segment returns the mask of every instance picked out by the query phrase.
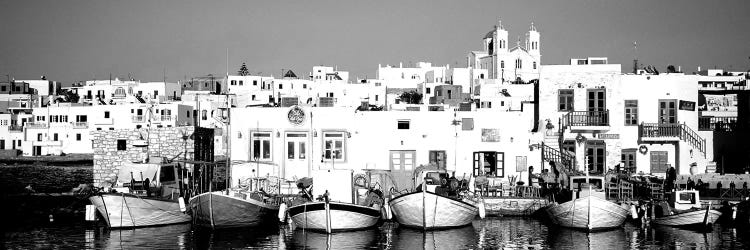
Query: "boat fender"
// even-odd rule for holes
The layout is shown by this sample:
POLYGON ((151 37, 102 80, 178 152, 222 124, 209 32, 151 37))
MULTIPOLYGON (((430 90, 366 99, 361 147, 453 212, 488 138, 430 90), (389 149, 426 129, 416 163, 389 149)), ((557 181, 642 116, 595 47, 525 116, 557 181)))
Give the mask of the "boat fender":
POLYGON ((86 221, 95 221, 96 219, 96 210, 95 205, 86 205, 86 209, 85 218, 86 221))
POLYGON ((638 217, 638 213, 635 205, 631 205, 631 209, 630 210, 631 216, 633 219, 637 219, 638 217))
POLYGON ((281 203, 279 207, 278 216, 279 222, 284 222, 286 218, 286 213, 287 207, 286 203, 281 203))
POLYGON ((183 197, 178 197, 178 201, 180 210, 181 212, 185 212, 186 211, 186 207, 185 202, 183 197))
POLYGON ((732 206, 732 220, 735 220, 737 216, 737 208, 738 210, 737 206, 732 206))
POLYGON ((384 206, 383 207, 385 211, 385 212, 383 215, 385 220, 391 220, 392 218, 392 213, 391 208, 389 202, 389 198, 385 198, 384 206))
POLYGON ((483 219, 486 217, 486 213, 484 201, 483 199, 480 199, 478 203, 477 202, 477 206, 479 213, 480 218, 483 219))

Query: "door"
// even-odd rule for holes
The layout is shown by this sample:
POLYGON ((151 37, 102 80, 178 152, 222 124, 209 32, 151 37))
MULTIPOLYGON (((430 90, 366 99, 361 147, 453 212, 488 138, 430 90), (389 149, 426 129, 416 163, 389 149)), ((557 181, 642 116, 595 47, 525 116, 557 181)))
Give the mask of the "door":
POLYGON ((607 119, 606 108, 606 93, 605 89, 590 89, 587 93, 587 111, 589 111, 587 125, 605 125, 608 123, 607 119))
POLYGON ((287 132, 285 135, 285 158, 283 174, 285 179, 294 179, 293 177, 301 178, 304 177, 309 176, 308 157, 307 152, 309 152, 308 147, 308 132, 287 132))
POLYGON ((389 155, 390 169, 397 189, 401 191, 405 189, 411 189, 415 187, 414 184, 415 181, 421 183, 421 180, 413 180, 413 169, 415 168, 416 156, 416 151, 412 150, 390 150, 389 155))
POLYGON ((604 141, 598 140, 590 140, 586 142, 586 158, 588 170, 595 173, 604 173, 605 168, 606 166, 605 162, 606 156, 606 145, 604 141))
POLYGON ((651 151, 650 154, 650 159, 651 173, 666 173, 668 166, 668 152, 666 151, 651 151))
POLYGON ((678 124, 677 115, 677 104, 676 100, 659 100, 659 116, 658 118, 659 124, 678 124))
POLYGON ((434 165, 439 168, 437 169, 445 170, 446 168, 446 152, 444 151, 439 151, 431 150, 433 151, 429 151, 429 163, 434 165))
POLYGON ((41 156, 42 154, 42 147, 40 146, 33 146, 33 151, 32 155, 35 156, 41 156))

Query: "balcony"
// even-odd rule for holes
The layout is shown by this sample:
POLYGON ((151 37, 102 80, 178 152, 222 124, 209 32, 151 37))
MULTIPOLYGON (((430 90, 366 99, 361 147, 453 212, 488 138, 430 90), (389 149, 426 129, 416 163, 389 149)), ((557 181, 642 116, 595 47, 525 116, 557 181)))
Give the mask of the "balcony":
POLYGON ((135 123, 142 123, 146 122, 146 117, 143 115, 133 115, 132 117, 132 121, 135 123))
POLYGON ((40 128, 45 129, 43 128, 48 128, 48 124, 45 122, 26 122, 25 125, 25 127, 32 129, 36 129, 40 128))
POLYGON ((12 132, 22 132, 23 130, 23 126, 19 125, 17 125, 13 124, 13 125, 8 126, 8 130, 12 132))
POLYGON ((737 117, 712 117, 708 116, 706 117, 699 117, 699 131, 737 131, 738 127, 737 117))
POLYGON ((705 153, 706 147, 706 140, 700 137, 698 134, 685 124, 669 124, 647 123, 643 123, 639 125, 639 136, 642 141, 653 142, 676 142, 681 140, 689 144, 701 152, 705 153))
POLYGON ((564 115, 562 120, 563 124, 563 127, 570 127, 571 131, 590 131, 609 130, 609 110, 603 111, 572 111, 564 115))
POLYGON ((73 122, 71 123, 74 129, 87 129, 88 127, 88 122, 73 122))
POLYGON ((158 116, 154 116, 152 117, 152 121, 157 122, 169 122, 176 119, 175 117, 168 115, 160 115, 158 116))

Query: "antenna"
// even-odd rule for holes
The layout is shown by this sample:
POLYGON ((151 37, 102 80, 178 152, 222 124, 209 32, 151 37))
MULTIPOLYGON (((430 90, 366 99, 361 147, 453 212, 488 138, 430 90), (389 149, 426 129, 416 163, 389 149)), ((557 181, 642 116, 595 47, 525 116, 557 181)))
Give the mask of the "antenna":
POLYGON ((633 43, 633 74, 637 74, 638 67, 637 50, 637 43, 635 40, 633 43))

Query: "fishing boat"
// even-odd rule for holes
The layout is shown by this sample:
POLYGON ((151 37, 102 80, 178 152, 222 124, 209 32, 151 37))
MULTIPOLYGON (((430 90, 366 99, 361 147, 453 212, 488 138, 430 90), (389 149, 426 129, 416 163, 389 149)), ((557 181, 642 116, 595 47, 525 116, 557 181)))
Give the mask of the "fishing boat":
POLYGON ((677 190, 669 198, 669 204, 664 202, 657 205, 658 208, 653 223, 659 225, 685 227, 709 227, 717 221, 722 214, 720 211, 711 208, 710 202, 706 208, 702 208, 699 192, 696 190, 677 190))
POLYGON ((213 229, 248 227, 253 227, 271 223, 276 221, 282 199, 275 195, 266 193, 265 189, 257 187, 268 186, 262 183, 266 181, 270 178, 254 178, 249 182, 260 183, 252 188, 242 185, 221 191, 206 192, 195 196, 190 199, 189 204, 191 211, 194 225, 201 227, 213 229))
POLYGON ((461 195, 449 195, 449 193, 456 193, 456 190, 448 184, 448 173, 444 170, 421 170, 416 172, 415 180, 422 180, 422 183, 415 191, 398 195, 392 199, 389 203, 393 216, 400 225, 425 230, 451 228, 460 227, 469 225, 472 221, 479 213, 478 203, 461 195))
POLYGON ((574 199, 560 204, 556 202, 550 205, 545 209, 552 223, 559 226, 584 230, 589 231, 594 231, 614 228, 622 226, 629 213, 627 208, 610 201, 606 200, 604 189, 604 177, 598 176, 587 176, 571 176, 570 179, 574 199))
MULTIPOLYGON (((329 233, 343 231, 350 231, 366 229, 376 226, 381 217, 381 208, 383 204, 382 192, 377 189, 367 186, 367 190, 364 195, 365 199, 361 199, 361 202, 357 203, 351 199, 352 195, 358 197, 357 186, 349 184, 350 195, 341 195, 336 198, 336 201, 332 201, 330 191, 324 187, 318 187, 326 190, 322 196, 314 202, 312 199, 312 182, 308 185, 301 184, 297 186, 302 187, 303 197, 308 200, 293 205, 289 207, 288 212, 289 216, 298 228, 329 233)), ((339 174, 333 173, 326 171, 329 178, 335 177, 337 184, 345 183, 353 183, 351 171, 338 171, 339 174), (347 179, 351 181, 342 181, 347 179)), ((321 180, 321 186, 331 182, 324 179, 325 177, 319 175, 312 178, 321 180)), ((344 187, 329 190, 342 191, 346 191, 344 187)))
POLYGON ((178 165, 173 163, 165 164, 134 163, 120 168, 117 179, 130 181, 124 183, 116 181, 110 192, 98 193, 88 198, 110 228, 126 228, 156 226, 185 223, 190 223, 190 215, 185 213, 184 201, 181 199, 183 191, 177 177, 183 176, 178 165), (141 180, 135 181, 136 175, 141 180))

